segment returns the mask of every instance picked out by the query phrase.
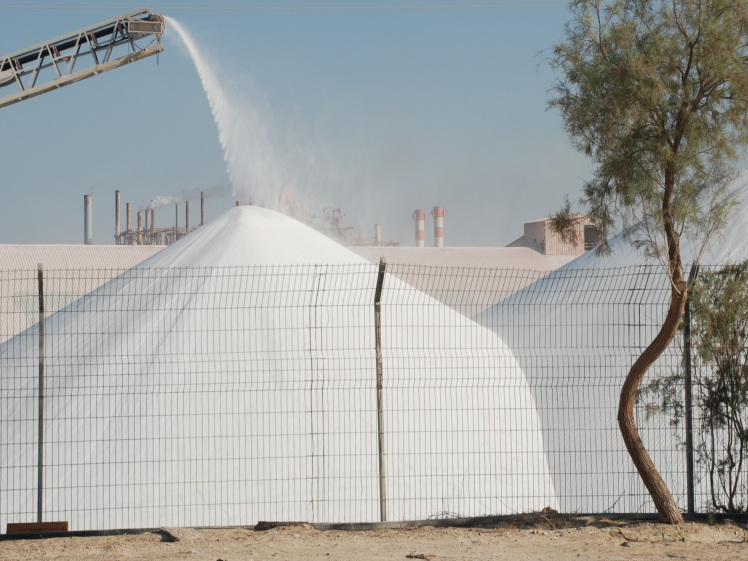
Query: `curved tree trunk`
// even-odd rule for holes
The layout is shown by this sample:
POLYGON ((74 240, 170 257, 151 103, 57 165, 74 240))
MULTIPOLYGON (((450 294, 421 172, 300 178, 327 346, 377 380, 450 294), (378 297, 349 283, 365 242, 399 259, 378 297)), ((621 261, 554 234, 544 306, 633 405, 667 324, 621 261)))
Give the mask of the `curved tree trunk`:
POLYGON ((683 523, 684 519, 667 486, 654 465, 639 435, 635 422, 633 408, 637 390, 647 370, 666 349, 675 336, 685 309, 686 295, 685 291, 679 292, 673 287, 668 313, 659 333, 634 364, 630 370, 624 383, 620 396, 618 415, 619 426, 629 453, 639 473, 653 500, 663 522, 671 524, 683 523))
POLYGON ((636 361, 629 371, 621 391, 618 414, 618 424, 630 456, 651 496, 662 521, 671 524, 683 523, 684 519, 668 488, 651 459, 640 437, 635 422, 633 409, 636 393, 648 369, 665 351, 676 335, 685 311, 687 296, 687 285, 685 281, 680 253, 679 236, 674 227, 673 212, 673 199, 675 179, 675 168, 671 165, 665 169, 665 186, 662 207, 664 232, 667 242, 668 269, 671 286, 671 298, 668 312, 660 330, 655 338, 636 361))

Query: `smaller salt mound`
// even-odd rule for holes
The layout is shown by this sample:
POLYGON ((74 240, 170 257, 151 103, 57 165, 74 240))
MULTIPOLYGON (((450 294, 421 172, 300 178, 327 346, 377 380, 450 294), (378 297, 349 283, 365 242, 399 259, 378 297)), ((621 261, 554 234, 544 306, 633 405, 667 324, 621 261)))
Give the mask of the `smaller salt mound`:
MULTIPOLYGON (((722 231, 713 237, 700 260, 701 264, 718 266, 748 259, 748 249, 745 242, 748 237, 748 170, 738 170, 727 188, 737 204, 722 231)), ((618 235, 610 241, 612 253, 602 256, 589 251, 561 268, 562 270, 575 269, 601 269, 652 264, 658 264, 656 260, 646 258, 641 251, 627 242, 623 235, 618 235)), ((680 239, 683 264, 687 269, 694 261, 701 247, 696 247, 687 236, 680 239)))
MULTIPOLYGON (((620 437, 616 418, 620 389, 630 367, 656 335, 667 311, 670 286, 664 271, 656 261, 649 260, 620 235, 611 241, 612 253, 601 257, 590 251, 476 317, 481 324, 493 329, 512 349, 526 375, 539 410, 547 456, 562 512, 632 512, 653 511, 653 506, 620 437)), ((673 427, 668 417, 639 414, 637 420, 644 443, 682 507, 685 503, 685 452, 680 444, 684 438, 681 426, 673 427)), ((743 242, 748 236, 748 171, 737 172, 730 188, 738 203, 722 235, 716 237, 700 262, 707 265, 719 265, 748 259, 748 246, 743 242)), ((675 348, 651 367, 644 383, 682 369, 680 350, 675 348)), ((688 268, 697 250, 684 238, 681 242, 684 265, 688 268)))
MULTIPOLYGON (((46 320, 47 391, 45 517, 70 521, 74 529, 255 524, 258 520, 375 521, 379 516, 379 478, 373 298, 378 268, 300 223, 264 208, 235 207, 215 221, 46 320)), ((545 457, 535 405, 521 369, 499 337, 393 277, 386 276, 382 307, 386 492, 389 519, 420 519, 432 516, 526 512, 557 505, 545 457)), ((0 346, 0 396, 9 396, 0 407, 0 524, 28 520, 35 512, 36 357, 34 329, 0 346)))

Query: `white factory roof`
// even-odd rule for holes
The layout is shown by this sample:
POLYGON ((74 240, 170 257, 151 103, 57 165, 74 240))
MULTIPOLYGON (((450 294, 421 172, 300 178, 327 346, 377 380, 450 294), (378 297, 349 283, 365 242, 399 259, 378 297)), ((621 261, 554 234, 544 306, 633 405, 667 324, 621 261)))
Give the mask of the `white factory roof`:
POLYGON ((577 256, 567 255, 544 255, 527 247, 412 247, 391 246, 387 247, 351 247, 352 250, 372 262, 379 262, 380 257, 385 257, 388 264, 417 265, 437 267, 486 268, 542 271, 549 272, 555 270, 574 260, 577 256))
POLYGON ((387 263, 387 271, 446 305, 465 315, 472 316, 481 312, 553 271, 566 265, 576 258, 572 255, 545 255, 526 247, 391 247, 355 247, 349 248, 373 263, 378 263, 383 256, 387 263))
POLYGON ((164 246, 72 245, 41 244, 37 245, 11 244, 0 244, 0 270, 16 270, 37 269, 38 264, 43 264, 44 269, 128 269, 162 250, 164 246))
MULTIPOLYGON (((378 263, 381 256, 387 260, 389 272, 450 307, 468 316, 476 314, 538 279, 572 261, 573 255, 543 255, 529 248, 517 247, 350 247, 354 252, 371 262, 378 263)), ((0 245, 0 336, 0 343, 37 322, 37 267, 41 263, 45 271, 46 311, 51 313, 95 289, 112 278, 160 252, 167 246, 17 244, 0 245)))
POLYGON ((39 263, 43 266, 45 279, 45 306, 47 314, 55 311, 97 288, 104 283, 162 250, 166 246, 67 245, 45 244, 41 245, 8 244, 0 246, 0 343, 38 322, 38 306, 37 271, 39 263))

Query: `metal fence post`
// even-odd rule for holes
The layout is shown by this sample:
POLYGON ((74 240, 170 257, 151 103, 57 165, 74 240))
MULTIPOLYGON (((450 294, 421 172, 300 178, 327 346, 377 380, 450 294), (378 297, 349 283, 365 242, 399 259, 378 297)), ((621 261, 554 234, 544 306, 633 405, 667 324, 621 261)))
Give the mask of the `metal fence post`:
POLYGON ((375 320, 376 367, 377 383, 377 408, 379 477, 380 499, 380 517, 382 522, 387 521, 386 508, 385 462, 384 457, 385 444, 384 439, 383 394, 383 372, 381 342, 381 297, 384 275, 386 267, 386 260, 382 257, 380 261, 374 302, 375 320))
POLYGON ((39 360, 38 383, 39 387, 38 408, 38 489, 37 516, 37 522, 42 522, 43 514, 43 472, 44 460, 43 456, 44 442, 44 386, 45 364, 45 328, 44 317, 45 313, 44 298, 44 282, 43 265, 38 263, 38 306, 39 312, 38 316, 39 334, 39 346, 38 350, 39 360))
MULTIPOLYGON (((684 383, 685 389, 684 396, 686 450, 687 488, 687 513, 693 514, 695 509, 694 504, 695 500, 694 493, 694 467, 693 444, 693 421, 692 398, 692 374, 691 370, 692 364, 691 341, 691 297, 689 292, 686 302, 684 318, 684 383)), ((692 287, 698 273, 699 268, 698 264, 692 264, 689 274, 688 287, 692 287)))

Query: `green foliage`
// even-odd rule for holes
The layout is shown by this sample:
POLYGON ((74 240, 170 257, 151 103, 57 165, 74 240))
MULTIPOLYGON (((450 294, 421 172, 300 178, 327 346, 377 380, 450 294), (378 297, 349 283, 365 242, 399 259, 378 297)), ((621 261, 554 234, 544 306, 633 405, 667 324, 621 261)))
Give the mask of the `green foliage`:
POLYGON ((578 242, 578 236, 577 221, 586 219, 583 215, 575 215, 572 211, 571 202, 567 194, 564 200, 562 208, 556 213, 550 216, 550 229, 558 234, 562 242, 574 245, 578 242))
POLYGON ((700 360, 694 380, 695 388, 694 394, 696 403, 702 411, 699 454, 708 471, 712 504, 715 510, 726 512, 740 512, 748 510, 746 475, 744 466, 748 466, 748 260, 739 264, 727 266, 718 271, 702 273, 692 291, 692 331, 694 347, 700 360))
POLYGON ((708 504, 706 510, 707 524, 710 526, 714 526, 716 523, 716 518, 713 506, 710 504, 708 504))
POLYGON ((729 176, 724 170, 748 141, 748 2, 732 0, 575 0, 570 3, 574 19, 566 25, 566 41, 554 47, 553 66, 559 78, 552 88, 550 106, 559 109, 574 146, 589 156, 595 165, 594 178, 585 184, 583 201, 605 240, 615 226, 626 229, 666 264, 673 258, 672 246, 684 232, 704 242, 722 226, 732 203, 723 191, 729 176), (672 226, 675 242, 664 234, 672 226))

